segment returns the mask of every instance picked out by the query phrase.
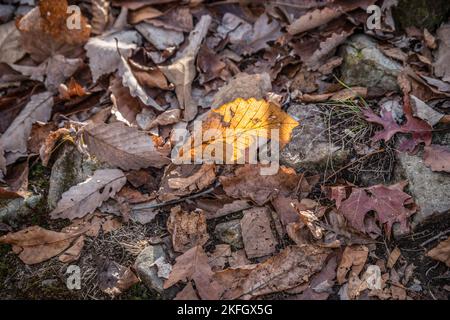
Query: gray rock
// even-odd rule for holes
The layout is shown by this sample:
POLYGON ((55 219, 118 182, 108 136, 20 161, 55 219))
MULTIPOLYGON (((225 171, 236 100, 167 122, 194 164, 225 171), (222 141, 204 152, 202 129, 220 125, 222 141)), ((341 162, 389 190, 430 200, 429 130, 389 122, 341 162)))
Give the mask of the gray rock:
POLYGON ((6 203, 2 203, 0 211, 0 222, 6 222, 8 223, 16 221, 19 217, 24 217, 32 213, 39 203, 43 197, 40 195, 33 195, 26 198, 19 198, 10 200, 6 203))
POLYGON ((82 154, 78 151, 74 145, 70 144, 65 144, 59 154, 57 159, 52 167, 47 203, 48 203, 50 209, 55 208, 63 193, 75 185, 82 182, 92 175, 98 166, 94 161, 84 158, 82 154))
POLYGON ((240 221, 241 220, 237 219, 217 224, 214 231, 215 235, 219 240, 232 246, 237 249, 243 248, 242 233, 241 228, 240 221))
POLYGON ((347 159, 348 151, 330 143, 326 135, 327 127, 319 109, 314 105, 311 104, 307 105, 291 105, 287 111, 290 115, 300 122, 300 125, 293 130, 291 142, 280 152, 280 163, 291 167, 298 171, 303 169, 315 171, 324 169, 332 161, 335 166, 342 163, 347 159))
POLYGON ((371 38, 365 35, 359 34, 351 37, 341 49, 341 55, 343 58, 343 63, 341 66, 342 81, 348 85, 352 86, 375 87, 390 91, 397 91, 399 88, 397 82, 397 76, 403 67, 398 63, 384 55, 377 47, 377 43, 371 38))
POLYGON ((412 224, 413 228, 430 218, 439 215, 448 215, 450 212, 450 174, 441 172, 434 172, 426 166, 420 154, 412 156, 406 153, 401 153, 397 155, 396 177, 399 179, 407 179, 409 182, 408 188, 416 203, 419 207, 418 213, 413 216, 412 224))
POLYGON ((162 245, 152 245, 145 248, 138 256, 135 262, 134 267, 140 279, 144 282, 147 287, 156 291, 159 293, 164 293, 163 283, 164 285, 164 279, 158 276, 158 270, 156 265, 154 265, 155 261, 161 257, 167 260, 167 255, 162 245))

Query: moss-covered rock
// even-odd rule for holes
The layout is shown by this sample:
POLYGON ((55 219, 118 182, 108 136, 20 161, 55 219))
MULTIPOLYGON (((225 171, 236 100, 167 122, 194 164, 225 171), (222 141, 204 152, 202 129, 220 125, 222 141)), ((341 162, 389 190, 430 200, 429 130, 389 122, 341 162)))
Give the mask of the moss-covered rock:
POLYGON ((407 27, 413 26, 421 29, 426 28, 430 31, 435 30, 439 25, 447 20, 450 12, 450 0, 400 0, 397 6, 393 10, 394 19, 399 28, 403 29, 407 27))

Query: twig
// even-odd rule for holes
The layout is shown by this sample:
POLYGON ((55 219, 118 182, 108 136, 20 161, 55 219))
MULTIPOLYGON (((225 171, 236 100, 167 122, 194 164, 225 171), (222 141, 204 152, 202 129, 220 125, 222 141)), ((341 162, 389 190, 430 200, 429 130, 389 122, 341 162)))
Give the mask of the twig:
POLYGON ((132 210, 151 209, 158 208, 166 206, 175 204, 191 199, 197 198, 203 195, 210 193, 217 187, 220 185, 220 182, 216 182, 212 187, 203 191, 189 196, 160 203, 143 203, 131 206, 132 210))
POLYGON ((450 229, 449 229, 445 231, 443 231, 427 240, 420 244, 420 246, 424 247, 426 245, 434 241, 439 239, 441 237, 449 233, 450 233, 450 229))

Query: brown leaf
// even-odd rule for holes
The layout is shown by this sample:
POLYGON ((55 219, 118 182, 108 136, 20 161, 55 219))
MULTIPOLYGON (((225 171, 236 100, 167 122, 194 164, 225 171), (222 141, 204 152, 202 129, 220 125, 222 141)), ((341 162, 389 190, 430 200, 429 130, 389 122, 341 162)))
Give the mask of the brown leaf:
POLYGON ((247 209, 251 208, 251 204, 247 201, 243 200, 218 199, 217 199, 200 199, 196 201, 196 206, 204 211, 207 219, 214 219, 225 216, 229 214, 238 212, 247 209))
POLYGON ((171 82, 175 85, 175 89, 180 108, 184 110, 184 120, 189 121, 195 117, 197 113, 197 107, 192 100, 191 91, 191 86, 196 74, 195 69, 195 59, 201 44, 207 33, 212 20, 211 16, 203 15, 195 28, 189 35, 189 45, 183 50, 178 53, 174 62, 168 66, 160 67, 160 69, 171 82))
POLYGON ((119 78, 114 78, 111 82, 109 89, 111 92, 111 100, 114 106, 112 111, 114 114, 118 113, 121 115, 116 115, 117 119, 123 118, 131 125, 136 123, 136 117, 142 110, 141 104, 138 99, 131 96, 129 89, 127 87, 123 86, 119 78))
POLYGON ((176 262, 169 277, 164 284, 165 290, 180 281, 186 282, 185 281, 193 280, 200 297, 204 300, 217 300, 220 296, 222 289, 219 283, 212 278, 214 274, 208 263, 208 258, 201 246, 197 246, 190 249, 180 256, 176 258, 176 262))
POLYGON ((128 20, 129 24, 136 24, 144 20, 156 18, 164 14, 160 11, 150 6, 144 6, 140 8, 137 8, 139 9, 129 11, 128 20))
POLYGON ((122 171, 117 169, 102 169, 94 172, 93 176, 85 181, 75 186, 71 187, 68 191, 64 192, 61 199, 58 203, 56 209, 51 212, 51 219, 64 218, 72 219, 82 217, 89 213, 91 213, 105 201, 116 194, 126 183, 126 179, 122 171))
POLYGON ((437 246, 426 253, 427 256, 433 259, 440 261, 444 263, 449 267, 450 267, 450 237, 449 237, 445 240, 440 242, 437 246))
POLYGON ((64 100, 70 100, 75 97, 82 97, 86 95, 87 93, 85 89, 78 83, 76 81, 74 78, 71 78, 67 86, 64 84, 60 84, 58 88, 59 94, 60 94, 60 98, 64 100))
POLYGON ((170 51, 178 47, 184 40, 184 36, 182 32, 172 30, 168 30, 164 28, 160 27, 156 27, 150 24, 146 23, 140 23, 134 27, 143 35, 143 37, 147 40, 154 46, 159 50, 166 50, 170 51))
POLYGON ((439 45, 439 47, 437 51, 436 58, 433 64, 434 74, 442 78, 445 82, 450 82, 450 65, 449 61, 450 57, 450 24, 447 23, 442 25, 436 32, 437 37, 439 45))
POLYGON ((232 299, 248 299, 271 293, 287 290, 298 286, 307 282, 313 274, 322 269, 324 263, 329 253, 329 250, 311 245, 305 245, 301 246, 290 246, 286 248, 278 254, 256 265, 250 266, 244 266, 233 269, 226 269, 215 274, 214 278, 226 289, 220 298, 225 300, 232 299))
POLYGON ((70 131, 65 128, 61 128, 57 130, 50 133, 46 138, 39 151, 39 153, 42 163, 43 166, 47 166, 51 156, 57 147, 57 145, 61 140, 63 141, 70 138, 70 131))
POLYGON ((244 215, 240 222, 241 225, 244 248, 248 258, 255 258, 269 255, 275 252, 277 244, 278 244, 271 228, 270 211, 265 207, 255 207, 251 209, 243 211, 244 215))
POLYGON ((0 25, 0 62, 4 62, 10 64, 14 63, 18 60, 22 58, 26 53, 23 49, 21 45, 20 37, 20 33, 15 24, 14 21, 12 21, 5 24, 0 25))
POLYGON ((36 264, 47 260, 61 253, 69 247, 74 239, 78 237, 82 232, 71 233, 69 232, 57 232, 44 229, 38 226, 33 226, 14 233, 10 233, 0 237, 0 243, 5 243, 13 245, 14 251, 19 253, 19 257, 25 264, 36 264))
POLYGON ((348 271, 351 269, 350 277, 354 276, 358 276, 364 267, 367 259, 369 250, 366 246, 361 245, 357 246, 347 246, 344 251, 339 266, 337 270, 337 280, 339 284, 343 284, 345 282, 348 271))
POLYGON ((213 271, 223 270, 228 262, 228 260, 231 256, 232 254, 230 245, 226 244, 220 244, 215 246, 215 248, 212 252, 208 254, 209 259, 208 262, 211 267, 213 271))
POLYGON ((231 197, 241 199, 251 199, 257 204, 261 206, 275 198, 278 194, 289 195, 295 190, 300 181, 301 177, 295 173, 294 169, 282 166, 281 165, 276 175, 260 175, 260 165, 244 165, 236 169, 233 176, 224 176, 218 177, 221 183, 225 192, 231 197))
POLYGON ((99 287, 102 291, 106 293, 112 297, 119 295, 129 289, 130 287, 139 282, 138 277, 131 271, 130 267, 126 267, 119 264, 113 261, 105 260, 100 267, 98 278, 99 283, 99 287))
POLYGON ((85 238, 82 234, 73 244, 70 248, 67 249, 64 253, 59 256, 59 261, 63 262, 64 263, 70 263, 75 261, 79 259, 82 250, 84 246, 84 242, 85 238))
POLYGON ((156 18, 147 20, 147 22, 157 27, 162 27, 171 30, 182 32, 190 32, 193 28, 193 20, 192 15, 188 7, 173 6, 173 8, 164 13, 165 14, 156 18))
POLYGON ((56 54, 69 55, 76 55, 76 49, 81 47, 89 38, 91 27, 87 24, 87 19, 77 12, 68 11, 68 4, 66 0, 43 0, 39 2, 39 6, 34 8, 30 11, 22 18, 18 21, 18 28, 21 33, 22 43, 23 48, 38 62, 43 62, 46 58, 56 54), (80 28, 69 28, 71 22, 73 24, 80 21, 80 28))
POLYGON ((167 221, 167 228, 172 236, 172 241, 173 247, 176 252, 185 252, 195 246, 201 246, 205 244, 209 237, 207 230, 206 219, 204 214, 201 210, 197 210, 190 213, 182 210, 180 206, 176 206, 171 209, 170 215, 167 221))
POLYGON ((439 171, 450 172, 450 147, 443 145, 431 145, 425 147, 423 157, 425 165, 429 167, 434 171, 439 171))
POLYGON ((27 154, 27 141, 32 128, 32 124, 37 121, 47 122, 51 115, 53 103, 53 98, 51 92, 45 92, 39 94, 33 95, 28 103, 0 138, 0 143, 2 146, 5 153, 6 164, 8 165, 16 161, 18 158, 27 154))
POLYGON ((196 292, 191 283, 192 282, 188 282, 184 288, 178 293, 174 299, 175 300, 199 300, 199 299, 196 292))
POLYGON ((146 168, 151 166, 159 168, 169 163, 167 156, 169 150, 159 148, 148 134, 133 127, 129 127, 120 122, 116 122, 109 124, 89 125, 84 128, 83 137, 90 153, 96 156, 101 160, 125 170, 146 168))
POLYGON ((95 34, 102 34, 105 30, 107 26, 109 21, 110 5, 110 1, 104 0, 92 0, 91 3, 92 21, 91 19, 92 33, 95 34))
POLYGON ((394 250, 392 250, 388 258, 388 260, 386 266, 389 269, 393 268, 393 267, 401 255, 401 252, 399 248, 397 247, 395 247, 394 250))

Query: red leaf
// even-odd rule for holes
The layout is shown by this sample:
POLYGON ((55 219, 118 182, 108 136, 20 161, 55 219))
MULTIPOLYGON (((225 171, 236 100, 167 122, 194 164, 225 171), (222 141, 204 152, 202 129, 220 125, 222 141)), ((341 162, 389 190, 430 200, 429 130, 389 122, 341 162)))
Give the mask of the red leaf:
POLYGON ((423 154, 425 164, 429 167, 434 171, 441 171, 450 172, 450 149, 448 146, 436 145, 431 145, 424 148, 424 156, 423 154))

